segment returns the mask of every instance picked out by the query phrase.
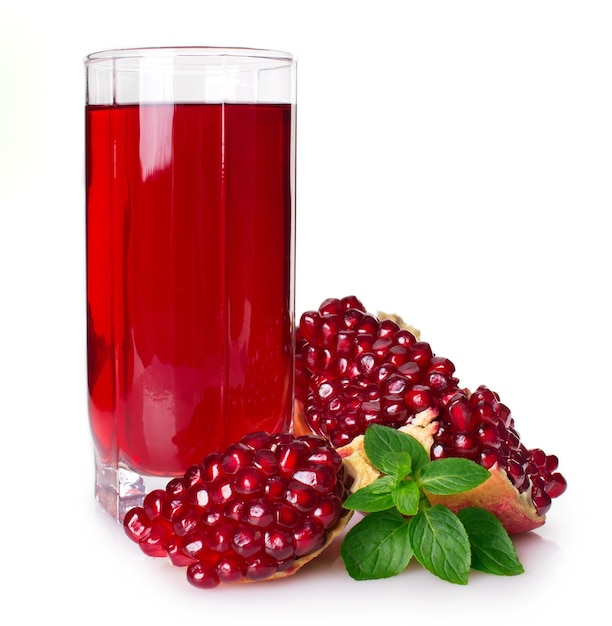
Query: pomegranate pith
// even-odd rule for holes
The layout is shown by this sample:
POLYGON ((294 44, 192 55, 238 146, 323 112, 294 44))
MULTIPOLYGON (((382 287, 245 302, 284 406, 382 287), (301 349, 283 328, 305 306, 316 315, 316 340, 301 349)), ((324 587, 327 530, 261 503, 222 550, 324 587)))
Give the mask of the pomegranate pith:
POLYGON ((296 412, 294 431, 298 434, 313 432, 327 439, 346 454, 356 446, 350 444, 374 423, 397 428, 407 427, 426 416, 433 425, 427 447, 431 458, 462 457, 478 462, 508 484, 500 501, 499 482, 489 481, 476 494, 468 492, 451 503, 455 509, 477 503, 497 514, 509 533, 526 531, 543 524, 552 499, 565 491, 566 481, 557 470, 558 459, 538 448, 530 450, 521 441, 508 407, 501 402, 498 394, 481 385, 473 393, 460 387, 453 362, 435 354, 428 343, 420 339, 418 332, 404 324, 401 318, 384 318, 370 314, 355 295, 340 299, 331 298, 324 301, 318 310, 303 313, 296 334, 296 412))
POLYGON ((211 588, 225 582, 265 580, 290 574, 314 557, 341 531, 351 513, 341 508, 353 478, 345 471, 340 455, 325 439, 310 435, 301 437, 285 434, 252 433, 223 452, 207 455, 202 464, 190 467, 181 478, 172 479, 164 490, 155 490, 146 495, 143 506, 130 509, 123 520, 126 533, 148 556, 169 557, 173 564, 187 568, 187 580, 196 587, 211 588))

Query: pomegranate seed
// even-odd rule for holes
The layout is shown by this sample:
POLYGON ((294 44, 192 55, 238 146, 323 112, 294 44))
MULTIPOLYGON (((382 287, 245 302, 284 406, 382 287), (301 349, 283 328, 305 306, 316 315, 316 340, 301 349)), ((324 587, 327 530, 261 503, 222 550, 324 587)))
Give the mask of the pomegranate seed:
POLYGON ((327 315, 321 322, 318 329, 318 336, 319 344, 328 348, 337 344, 337 334, 340 327, 341 320, 339 315, 327 315))
POLYGON ((296 548, 295 552, 298 556, 307 554, 321 547, 324 540, 324 530, 322 525, 314 519, 306 518, 293 530, 293 537, 295 541, 296 548))
POLYGON ((138 542, 142 551, 149 556, 156 557, 166 557, 167 555, 164 546, 169 540, 171 534, 168 528, 161 522, 160 518, 159 518, 151 522, 150 532, 145 534, 138 542))
POLYGON ((231 481, 221 476, 217 481, 210 483, 209 490, 211 501, 216 504, 226 503, 233 497, 233 489, 231 481))
POLYGON ((217 524, 206 531, 205 538, 206 545, 212 550, 218 552, 225 552, 229 550, 236 530, 236 526, 228 521, 222 521, 217 524))
POLYGON ((206 526, 211 526, 219 522, 223 518, 224 514, 223 510, 219 507, 211 505, 208 505, 205 509, 202 517, 202 521, 206 526))
POLYGON ((491 468, 498 462, 498 458, 496 453, 490 450, 485 449, 481 452, 480 456, 480 460, 478 461, 481 465, 487 469, 491 468))
POLYGON ((365 334, 373 336, 377 334, 380 324, 379 320, 371 314, 366 313, 362 318, 357 329, 358 333, 365 334))
POLYGON ((265 449, 269 447, 270 443, 270 437, 269 433, 262 431, 258 431, 245 435, 241 440, 242 443, 257 452, 262 450, 266 451, 265 449))
POLYGON ((433 394, 430 388, 422 385, 415 385, 412 389, 405 394, 404 399, 408 407, 416 413, 424 410, 433 405, 433 394))
POLYGON ((419 381, 421 374, 421 370, 416 362, 409 361, 398 366, 397 370, 399 375, 400 375, 406 380, 407 384, 415 384, 419 381))
POLYGON ((498 432, 496 428, 489 423, 483 422, 478 426, 477 431, 477 435, 480 441, 484 445, 491 446, 495 447, 498 442, 498 432))
POLYGON ((474 460, 479 450, 479 447, 477 437, 473 434, 469 432, 460 432, 455 434, 452 440, 452 446, 457 455, 458 456, 474 460))
POLYGON ((168 498, 166 501, 161 503, 162 508, 161 511, 161 516, 168 521, 172 521, 176 515, 180 513, 180 512, 186 505, 183 499, 179 498, 168 498))
POLYGON ((256 467, 250 466, 239 470, 236 474, 233 487, 235 493, 247 496, 255 497, 262 494, 265 486, 265 476, 256 467))
POLYGON ((178 477, 170 480, 166 487, 166 493, 172 498, 178 499, 184 496, 187 489, 184 479, 182 477, 178 477))
POLYGON ((555 498, 559 496, 564 493, 567 487, 567 483, 564 477, 559 473, 553 473, 551 477, 551 481, 547 485, 547 493, 551 498, 555 498))
POLYGON ((403 365, 410 362, 411 355, 410 351, 407 347, 400 345, 395 345, 390 349, 385 357, 388 363, 392 364, 399 368, 403 365))
POLYGON ((307 311, 301 317, 299 327, 301 335, 304 341, 314 341, 317 333, 317 323, 319 316, 317 312, 313 311, 307 311))
POLYGON ((316 505, 318 503, 319 497, 314 489, 300 482, 294 481, 289 483, 285 496, 285 500, 295 508, 303 512, 311 511, 316 505))
POLYGON ((418 364, 421 369, 424 369, 430 362, 433 357, 432 349, 428 343, 420 341, 418 341, 411 346, 410 352, 412 360, 418 364))
POLYGON ((164 548, 173 565, 180 567, 184 567, 196 562, 195 558, 187 554, 183 551, 181 543, 172 539, 165 544, 164 548))
POLYGON ((448 415, 454 425, 458 430, 465 431, 471 430, 472 424, 472 411, 467 398, 460 398, 449 404, 448 409, 448 415))
POLYGON ((365 313, 365 309, 361 301, 354 295, 350 295, 342 298, 341 301, 342 308, 345 312, 350 309, 356 309, 365 313))
POLYGON ((380 337, 381 329, 378 333, 379 337, 373 342, 371 349, 373 353, 381 359, 383 358, 393 345, 393 339, 389 335, 380 337))
POLYGON ((536 510, 539 515, 543 515, 549 511, 551 504, 551 497, 544 491, 536 490, 534 489, 532 493, 532 497, 536 510))
POLYGON ((245 525, 237 528, 232 538, 231 546, 236 553, 244 557, 252 556, 260 551, 263 547, 263 535, 261 530, 245 525))
POLYGON ((405 329, 400 329, 395 335, 394 339, 397 345, 408 347, 413 346, 417 342, 416 338, 413 333, 405 329))
POLYGON ((228 502, 225 506, 223 510, 223 514, 226 519, 232 520, 237 522, 241 520, 243 516, 245 508, 247 504, 244 500, 237 499, 233 499, 228 502))
POLYGON ((283 478, 279 476, 272 476, 266 480, 265 490, 265 494, 270 498, 277 500, 283 499, 287 488, 287 481, 283 478))
POLYGON ((205 561, 199 561, 189 565, 187 569, 187 580, 196 587, 208 589, 217 587, 219 584, 219 578, 216 569, 216 564, 209 563, 205 561))
POLYGON ((282 527, 287 528, 293 528, 303 519, 303 515, 299 510, 288 504, 283 503, 279 503, 276 507, 277 524, 282 527))
POLYGON ((246 566, 244 560, 236 554, 231 553, 227 553, 218 560, 216 566, 216 573, 220 582, 228 583, 237 582, 243 579, 246 575, 246 566))
POLYGON ((242 443, 237 443, 230 446, 222 458, 221 463, 224 474, 234 474, 249 465, 252 459, 253 451, 250 447, 242 443))
POLYGON ((295 549, 295 545, 292 534, 291 534, 280 529, 267 530, 264 537, 265 552, 270 556, 280 562, 288 558, 294 554, 295 549))
POLYGON ((278 467, 280 475, 286 477, 290 476, 297 470, 299 466, 304 460, 309 455, 310 451, 307 445, 299 440, 295 440, 288 444, 280 446, 276 454, 278 467))
POLYGON ((187 490, 194 485, 201 483, 203 470, 202 466, 198 465, 194 465, 187 469, 184 475, 184 480, 187 490))
POLYGON ((330 528, 337 522, 341 514, 342 504, 340 497, 334 495, 330 495, 321 498, 317 506, 312 511, 312 516, 322 524, 324 528, 330 528))
POLYGON ((202 480, 208 482, 216 480, 222 473, 221 455, 215 453, 211 453, 205 458, 202 464, 202 472, 201 476, 202 480))
POLYGON ((208 504, 210 500, 210 495, 206 486, 202 483, 197 483, 192 485, 187 492, 187 501, 191 504, 195 504, 201 508, 205 508, 208 504))
POLYGON ((265 476, 272 476, 276 474, 277 469, 276 456, 270 449, 258 449, 253 456, 253 466, 259 469, 265 476))
POLYGON ((556 470, 558 466, 558 458, 554 455, 549 455, 546 457, 545 468, 550 472, 552 472, 556 470))
POLYGON ((336 483, 336 471, 323 465, 313 465, 313 466, 298 470, 292 476, 293 479, 308 486, 312 487, 315 491, 324 492, 332 491, 336 483))
POLYGON ((364 315, 364 310, 355 307, 346 310, 343 315, 343 323, 347 329, 354 329, 358 327, 362 320, 364 315))
POLYGON ((151 532, 152 528, 152 524, 151 520, 143 508, 131 508, 126 514, 124 518, 124 529, 129 538, 136 543, 146 538, 151 532))
POLYGON ((344 307, 341 300, 336 298, 328 298, 321 304, 319 308, 319 312, 323 315, 333 315, 343 313, 344 307))
POLYGON ((249 502, 245 507, 242 516, 242 520, 253 526, 264 528, 269 527, 275 521, 275 509, 263 499, 260 499, 249 502))
POLYGON ((194 508, 185 507, 174 517, 172 525, 174 534, 180 537, 183 537, 196 529, 200 520, 200 513, 194 508))
POLYGON ((155 518, 162 514, 163 506, 168 499, 168 495, 166 491, 161 489, 157 489, 146 494, 143 503, 144 510, 151 519, 155 518))
POLYGON ((194 531, 184 538, 182 542, 182 549, 185 554, 197 560, 200 557, 207 554, 208 545, 205 539, 205 532, 199 529, 194 531))
POLYGON ((253 581, 260 580, 264 580, 271 577, 277 570, 278 565, 278 561, 264 554, 262 554, 245 560, 246 568, 246 578, 253 581))

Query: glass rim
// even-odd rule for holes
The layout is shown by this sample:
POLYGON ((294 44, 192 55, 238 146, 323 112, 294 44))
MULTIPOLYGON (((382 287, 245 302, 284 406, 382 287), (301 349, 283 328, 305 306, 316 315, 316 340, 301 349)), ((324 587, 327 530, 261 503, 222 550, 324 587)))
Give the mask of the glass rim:
POLYGON ((85 58, 83 62, 87 65, 98 62, 111 61, 124 59, 198 57, 231 57, 229 58, 275 61, 291 63, 295 61, 294 55, 288 52, 277 50, 248 47, 187 46, 161 46, 159 47, 143 47, 108 49, 90 53, 85 58))

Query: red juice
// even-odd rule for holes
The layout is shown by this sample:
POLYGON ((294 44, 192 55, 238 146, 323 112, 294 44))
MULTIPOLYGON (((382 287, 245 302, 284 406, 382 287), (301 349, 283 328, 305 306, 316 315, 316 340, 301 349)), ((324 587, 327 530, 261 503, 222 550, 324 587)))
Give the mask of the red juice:
POLYGON ((89 413, 97 455, 103 464, 122 462, 142 475, 177 475, 212 451, 223 448, 247 432, 259 430, 278 431, 290 428, 293 396, 293 274, 294 270, 291 142, 293 110, 290 104, 147 104, 86 107, 87 280, 89 413))

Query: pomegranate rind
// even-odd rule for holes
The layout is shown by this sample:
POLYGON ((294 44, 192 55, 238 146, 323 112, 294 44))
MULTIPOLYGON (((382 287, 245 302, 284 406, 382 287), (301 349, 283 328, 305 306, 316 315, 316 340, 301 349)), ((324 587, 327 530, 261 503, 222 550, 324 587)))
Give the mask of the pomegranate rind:
MULTIPOLYGON (((351 487, 351 493, 374 482, 381 474, 370 462, 364 450, 364 435, 359 435, 348 444, 337 449, 338 452, 343 459, 344 466, 353 480, 351 487)), ((434 420, 436 416, 434 411, 429 409, 416 415, 413 422, 397 429, 400 431, 411 435, 420 442, 428 453, 431 448, 438 425, 434 420)))
MULTIPOLYGON (((455 512, 468 507, 481 507, 493 513, 511 536, 539 528, 545 523, 546 517, 538 514, 532 502, 530 490, 522 493, 515 488, 502 468, 496 464, 489 469, 490 477, 478 487, 461 493, 449 495, 436 495, 425 492, 431 505, 440 504, 455 512)), ((364 436, 360 435, 347 445, 337 449, 347 469, 354 481, 350 491, 354 491, 375 481, 381 474, 369 461, 364 450, 364 436)), ((429 410, 417 415, 412 423, 397 430, 411 435, 418 440, 429 454, 438 426, 435 413, 429 410)))
POLYGON ((530 490, 520 493, 508 478, 506 472, 496 464, 489 469, 490 477, 483 483, 474 489, 461 493, 443 496, 426 493, 427 498, 432 505, 441 504, 455 512, 468 507, 480 507, 488 510, 496 516, 510 535, 520 534, 540 527, 546 522, 546 516, 538 514, 532 503, 530 490))

